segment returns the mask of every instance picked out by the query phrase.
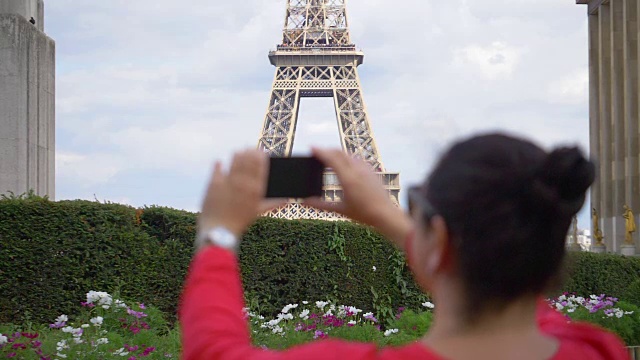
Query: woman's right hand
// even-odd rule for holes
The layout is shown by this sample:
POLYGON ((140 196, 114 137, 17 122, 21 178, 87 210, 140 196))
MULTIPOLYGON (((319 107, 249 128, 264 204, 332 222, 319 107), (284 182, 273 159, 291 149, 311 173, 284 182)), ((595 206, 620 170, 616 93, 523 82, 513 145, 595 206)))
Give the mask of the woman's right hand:
POLYGON ((330 168, 336 173, 344 194, 342 202, 336 203, 329 203, 317 198, 305 200, 305 204, 319 209, 336 212, 344 215, 355 221, 375 227, 385 236, 391 240, 400 248, 404 249, 404 241, 413 228, 413 220, 391 201, 389 194, 384 188, 379 178, 364 161, 353 158, 341 150, 313 149, 313 155, 323 162, 326 167, 330 168))

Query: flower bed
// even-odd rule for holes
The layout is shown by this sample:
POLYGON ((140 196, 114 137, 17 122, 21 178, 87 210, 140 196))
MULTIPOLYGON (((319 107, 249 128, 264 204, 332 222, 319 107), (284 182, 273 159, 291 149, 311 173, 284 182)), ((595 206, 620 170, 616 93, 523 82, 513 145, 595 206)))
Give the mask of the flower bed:
POLYGON ((561 312, 571 321, 583 321, 592 323, 607 329, 617 334, 623 339, 628 346, 636 346, 640 345, 640 308, 634 305, 603 294, 599 295, 592 295, 588 297, 581 297, 574 294, 565 293, 557 298, 548 300, 553 308, 561 312))
MULTIPOLYGON (((179 329, 170 329, 159 310, 141 303, 126 302, 104 292, 90 291, 81 306, 80 315, 72 321, 67 315, 61 315, 47 326, 38 327, 28 323, 21 326, 0 326, 0 358, 33 359, 90 359, 121 358, 130 360, 179 358, 180 350, 179 329)), ((366 313, 356 307, 341 305, 328 301, 305 302, 286 305, 274 319, 268 319, 246 308, 244 312, 250 324, 254 344, 263 348, 282 349, 330 337, 351 341, 375 343, 379 346, 400 346, 417 340, 427 331, 432 321, 434 304, 425 301, 420 312, 398 308, 394 317, 382 324, 372 312, 366 313)), ((557 298, 548 300, 550 305, 567 316, 567 321, 588 321, 615 332, 630 346, 640 345, 640 308, 604 295, 592 295, 586 298, 570 294, 564 294, 557 298)))
POLYGON ((129 303, 116 298, 105 292, 89 291, 86 301, 81 303, 80 315, 72 322, 67 315, 61 315, 46 327, 34 327, 33 325, 0 327, 0 358, 33 359, 89 359, 122 358, 130 360, 141 359, 157 359, 178 358, 180 350, 179 333, 177 329, 169 329, 160 311, 152 307, 148 307, 141 303, 129 303))
MULTIPOLYGON (((321 301, 314 303, 292 304, 285 306, 277 317, 269 320, 246 309, 246 313, 252 326, 254 345, 275 349, 284 349, 322 338, 330 337, 361 342, 373 342, 380 346, 394 346, 406 344, 418 340, 428 329, 431 324, 433 304, 429 302, 424 303, 422 311, 416 312, 399 308, 394 319, 390 319, 384 324, 380 324, 372 313, 361 314, 361 309, 321 301)), ((566 293, 560 297, 548 300, 550 306, 564 314, 568 321, 586 321, 612 331, 622 338, 628 346, 640 346, 640 309, 634 305, 620 301, 612 297, 592 295, 586 298, 566 293)))

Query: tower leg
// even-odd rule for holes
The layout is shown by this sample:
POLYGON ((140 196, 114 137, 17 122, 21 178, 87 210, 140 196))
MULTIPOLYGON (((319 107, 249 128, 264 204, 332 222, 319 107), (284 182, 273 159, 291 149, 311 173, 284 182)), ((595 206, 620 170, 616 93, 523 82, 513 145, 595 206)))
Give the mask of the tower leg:
POLYGON ((277 68, 276 75, 272 88, 271 98, 266 112, 265 119, 258 143, 258 149, 262 150, 272 156, 287 157, 291 155, 293 146, 297 122, 300 99, 300 89, 296 86, 299 70, 296 68, 277 68))
POLYGON ((367 113, 358 76, 357 69, 353 66, 344 66, 342 67, 334 67, 333 71, 334 87, 334 98, 338 123, 343 149, 350 154, 362 159, 370 164, 374 170, 381 172, 385 170, 381 160, 367 113))

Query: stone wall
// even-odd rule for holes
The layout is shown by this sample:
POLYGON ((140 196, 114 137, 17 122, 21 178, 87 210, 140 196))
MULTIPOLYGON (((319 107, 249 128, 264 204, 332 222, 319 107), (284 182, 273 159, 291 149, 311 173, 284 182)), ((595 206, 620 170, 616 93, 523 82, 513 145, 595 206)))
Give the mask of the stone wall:
MULTIPOLYGON (((2 10, 12 10, 0 8, 0 195, 10 191, 17 195, 33 190, 39 195, 46 195, 53 199, 55 195, 55 42, 31 23, 21 14, 3 14, 2 10)), ((2 0, 1 5, 12 6, 25 5, 24 11, 31 9, 37 13, 43 13, 42 7, 38 12, 38 5, 41 1, 24 1, 15 2, 2 0), (33 9, 25 6, 35 3, 33 9)))

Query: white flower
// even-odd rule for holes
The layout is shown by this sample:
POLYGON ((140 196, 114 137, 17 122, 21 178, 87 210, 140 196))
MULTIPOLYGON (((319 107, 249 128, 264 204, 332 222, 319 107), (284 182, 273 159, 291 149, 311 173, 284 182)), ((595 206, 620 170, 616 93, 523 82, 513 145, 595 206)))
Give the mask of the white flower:
POLYGON ((114 353, 115 356, 123 356, 123 357, 128 355, 129 353, 127 350, 126 352, 124 348, 121 348, 114 351, 114 353))
POLYGON ((562 304, 558 303, 555 304, 557 310, 563 310, 564 306, 562 304))
POLYGON ((77 344, 83 343, 84 341, 79 337, 73 337, 74 342, 77 344))
POLYGON ((64 314, 57 317, 55 322, 57 323, 61 323, 69 321, 68 320, 68 319, 67 315, 64 315, 64 314))
POLYGON ((89 320, 93 325, 97 327, 101 326, 103 322, 103 318, 99 316, 96 317, 89 320))
POLYGON ((71 333, 75 330, 74 328, 70 326, 66 326, 61 329, 62 332, 67 333, 71 333))
POLYGON ((301 302, 305 305, 306 305, 310 302, 306 301, 301 302))
POLYGON ((122 301, 117 299, 116 301, 115 299, 115 306, 118 307, 123 308, 127 308, 128 306, 122 301))
POLYGON ((347 309, 350 313, 355 314, 361 313, 363 311, 360 309, 355 308, 357 307, 350 306, 348 307, 347 308, 347 309))
POLYGON ((399 330, 397 329, 389 329, 384 332, 384 336, 387 337, 391 335, 392 334, 398 333, 399 330))
POLYGON ((347 323, 350 325, 355 325, 356 323, 356 321, 354 320, 352 320, 347 323))
POLYGON ((317 300, 316 305, 320 310, 323 310, 325 306, 329 304, 330 303, 322 301, 318 301, 317 300))
POLYGON ((365 313, 363 316, 364 318, 368 317, 372 317, 373 315, 373 313, 371 312, 367 312, 369 313, 365 313))
POLYGON ((428 301, 424 303, 422 303, 422 306, 426 307, 430 309, 433 309, 435 307, 434 304, 428 301))
POLYGON ((372 268, 374 272, 377 270, 376 266, 373 266, 372 268))
POLYGON ((90 324, 83 324, 82 323, 81 328, 89 328, 90 326, 90 324))
POLYGON ((98 305, 105 307, 102 305, 111 305, 113 301, 112 296, 105 292, 101 292, 91 291, 87 294, 87 303, 92 304, 97 302, 97 306, 98 305))
POLYGON ((308 309, 306 309, 302 311, 299 316, 301 319, 306 320, 309 318, 308 316, 310 312, 308 309))
POLYGON ((0 335, 0 345, 4 344, 8 342, 8 338, 6 336, 2 335, 0 335))
POLYGON ((100 338, 96 340, 96 345, 107 344, 109 342, 107 338, 100 338))
POLYGON ((56 348, 58 352, 59 352, 70 347, 67 345, 66 340, 62 340, 58 342, 57 341, 56 348))
POLYGON ((63 354, 59 352, 55 355, 61 358, 65 358, 68 356, 65 354, 63 354))
POLYGON ((297 308, 298 306, 298 304, 289 304, 284 307, 281 312, 286 314, 287 313, 292 309, 297 308))
POLYGON ((276 334, 281 333, 283 333, 283 328, 280 327, 280 326, 276 326, 272 329, 272 333, 276 334))

